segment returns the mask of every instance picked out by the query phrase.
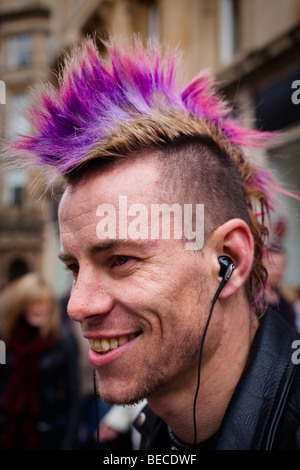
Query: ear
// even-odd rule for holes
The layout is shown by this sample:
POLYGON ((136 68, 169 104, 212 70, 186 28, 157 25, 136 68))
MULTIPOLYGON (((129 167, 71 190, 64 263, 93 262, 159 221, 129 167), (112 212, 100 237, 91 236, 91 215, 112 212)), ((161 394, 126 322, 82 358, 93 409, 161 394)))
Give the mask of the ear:
POLYGON ((241 219, 231 219, 216 229, 211 236, 212 245, 214 253, 214 257, 216 261, 213 265, 214 274, 220 283, 219 271, 220 269, 218 261, 218 257, 225 254, 231 258, 235 266, 233 273, 221 292, 219 297, 224 299, 229 297, 236 293, 245 283, 249 276, 252 268, 254 256, 254 242, 252 234, 248 225, 241 219))

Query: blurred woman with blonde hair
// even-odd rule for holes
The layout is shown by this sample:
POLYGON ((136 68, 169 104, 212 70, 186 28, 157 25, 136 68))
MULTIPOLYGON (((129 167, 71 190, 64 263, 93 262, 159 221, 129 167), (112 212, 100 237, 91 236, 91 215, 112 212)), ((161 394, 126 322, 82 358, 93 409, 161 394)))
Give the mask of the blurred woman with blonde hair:
POLYGON ((8 340, 17 324, 21 318, 26 319, 27 323, 32 326, 40 329, 39 333, 42 338, 55 341, 61 338, 61 318, 58 304, 52 290, 40 275, 36 273, 30 273, 13 282, 7 289, 5 307, 6 313, 1 330, 2 336, 4 341, 8 340))
POLYGON ((0 368, 0 449, 31 450, 72 448, 72 443, 76 437, 74 433, 77 415, 78 395, 76 364, 77 355, 76 344, 70 332, 63 327, 59 305, 51 288, 38 273, 29 273, 10 284, 3 295, 2 306, 1 339, 6 343, 6 364, 0 368))

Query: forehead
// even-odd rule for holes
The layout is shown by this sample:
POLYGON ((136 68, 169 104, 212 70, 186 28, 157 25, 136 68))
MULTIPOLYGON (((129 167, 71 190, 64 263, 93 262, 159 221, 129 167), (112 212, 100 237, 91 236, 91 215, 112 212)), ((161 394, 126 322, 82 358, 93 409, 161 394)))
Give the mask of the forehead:
POLYGON ((117 206, 120 196, 126 196, 129 203, 141 203, 147 205, 159 200, 159 194, 161 187, 160 173, 156 157, 147 157, 137 158, 120 161, 103 169, 97 170, 93 172, 89 172, 85 175, 75 184, 69 184, 66 189, 62 198, 59 209, 59 218, 60 222, 89 214, 95 211, 99 204, 103 204, 108 203, 117 206))

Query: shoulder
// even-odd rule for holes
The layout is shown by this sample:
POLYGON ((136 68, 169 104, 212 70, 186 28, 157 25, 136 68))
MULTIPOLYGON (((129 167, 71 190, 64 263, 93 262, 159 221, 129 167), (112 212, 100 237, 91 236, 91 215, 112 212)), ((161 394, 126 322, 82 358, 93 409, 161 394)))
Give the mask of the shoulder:
POLYGON ((276 375, 275 366, 280 370, 280 363, 283 366, 279 375, 274 398, 273 412, 272 419, 272 423, 278 423, 274 427, 274 448, 279 449, 300 449, 300 336, 298 332, 277 316, 276 312, 270 311, 267 319, 268 338, 267 343, 275 348, 277 357, 276 364, 273 360, 273 374, 270 375, 269 381, 276 375))
POLYGON ((274 441, 274 448, 287 450, 300 450, 300 367, 297 363, 295 370, 294 376, 291 382, 290 388, 286 402, 279 423, 276 437, 274 441))

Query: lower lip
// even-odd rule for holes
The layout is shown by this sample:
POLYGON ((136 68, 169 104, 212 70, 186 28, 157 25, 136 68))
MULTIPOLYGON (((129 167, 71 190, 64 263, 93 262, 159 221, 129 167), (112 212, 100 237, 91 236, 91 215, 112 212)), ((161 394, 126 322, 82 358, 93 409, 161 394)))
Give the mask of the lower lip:
POLYGON ((114 349, 104 354, 100 354, 95 351, 90 347, 88 355, 89 362, 94 366, 96 367, 100 367, 104 365, 108 364, 114 361, 120 357, 122 355, 127 352, 127 350, 133 346, 140 337, 142 335, 139 335, 133 339, 114 349))

